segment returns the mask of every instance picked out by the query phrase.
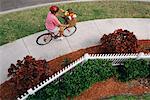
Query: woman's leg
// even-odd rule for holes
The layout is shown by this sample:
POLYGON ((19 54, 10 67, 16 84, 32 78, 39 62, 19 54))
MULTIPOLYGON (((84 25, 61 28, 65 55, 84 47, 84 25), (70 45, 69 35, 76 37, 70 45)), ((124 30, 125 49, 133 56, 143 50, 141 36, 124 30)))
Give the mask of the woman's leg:
POLYGON ((64 27, 59 27, 60 29, 59 28, 60 37, 62 37, 64 33, 64 27))

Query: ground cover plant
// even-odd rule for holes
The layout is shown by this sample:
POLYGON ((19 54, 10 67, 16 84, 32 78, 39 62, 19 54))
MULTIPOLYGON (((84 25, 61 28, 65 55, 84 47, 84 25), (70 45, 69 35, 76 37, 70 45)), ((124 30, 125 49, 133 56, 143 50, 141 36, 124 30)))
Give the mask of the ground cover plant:
POLYGON ((21 94, 30 88, 37 85, 40 82, 46 79, 51 73, 48 72, 49 68, 48 70, 48 65, 46 61, 47 60, 36 60, 31 56, 25 56, 23 60, 19 60, 18 59, 17 64, 11 64, 10 68, 8 70, 8 76, 12 78, 9 79, 11 80, 11 84, 16 88, 16 92, 19 94, 17 95, 21 94))
POLYGON ((130 59, 126 61, 122 64, 124 65, 120 65, 116 66, 117 68, 117 73, 119 73, 115 76, 119 79, 118 80, 125 82, 128 81, 135 79, 143 78, 143 77, 145 78, 149 76, 150 74, 150 62, 142 59, 138 60, 136 59, 130 59))
POLYGON ((51 99, 51 100, 55 99, 59 99, 64 100, 62 99, 72 98, 74 96, 78 95, 83 91, 88 88, 93 84, 99 81, 103 81, 107 79, 108 78, 112 77, 115 73, 115 69, 112 65, 111 62, 102 60, 88 60, 88 61, 82 64, 77 65, 73 71, 65 73, 65 75, 61 77, 62 78, 58 80, 60 81, 56 81, 51 84, 47 86, 43 89, 40 91, 36 93, 36 96, 32 96, 27 100, 38 99, 51 99))
POLYGON ((115 96, 108 98, 105 99, 110 100, 149 100, 150 98, 150 94, 145 94, 141 95, 132 95, 134 96, 130 95, 123 95, 115 96))
MULTIPOLYGON (((113 18, 150 18, 150 3, 148 2, 141 2, 121 1, 98 1, 97 2, 77 3, 62 4, 58 5, 61 8, 65 9, 72 8, 76 12, 78 17, 78 21, 84 21, 96 19, 113 18)), ((10 42, 22 37, 35 33, 40 31, 45 30, 44 24, 45 20, 48 10, 48 6, 44 7, 36 8, 33 9, 17 12, 6 14, 1 14, 0 17, 0 45, 10 42)))
POLYGON ((105 54, 110 53, 133 53, 137 52, 138 45, 137 43, 137 39, 135 35, 134 36, 133 32, 129 32, 128 30, 117 29, 119 30, 115 30, 113 33, 107 34, 109 35, 104 34, 100 40, 101 46, 100 45, 101 50, 100 53, 107 53, 105 54))
MULTIPOLYGON (((28 100, 43 99, 57 99, 64 99, 71 98, 78 95, 86 89, 87 89, 93 84, 100 81, 103 81, 111 77, 116 76, 125 76, 123 81, 127 81, 138 78, 147 77, 149 74, 150 76, 149 70, 150 70, 149 66, 149 62, 141 59, 142 60, 130 60, 130 59, 124 62, 125 63, 126 73, 124 73, 122 74, 122 71, 117 69, 117 68, 112 66, 111 62, 106 61, 102 60, 89 60, 83 64, 78 64, 80 65, 76 66, 74 70, 70 72, 65 73, 65 75, 58 80, 60 81, 56 81, 50 84, 43 89, 37 92, 36 95, 33 95, 28 98, 28 100), (141 67, 141 63, 145 65, 145 67, 141 67), (125 74, 126 74, 127 72, 127 75, 122 75, 125 74), (142 73, 140 72, 143 71, 142 73)), ((121 79, 117 77, 119 80, 121 79)))

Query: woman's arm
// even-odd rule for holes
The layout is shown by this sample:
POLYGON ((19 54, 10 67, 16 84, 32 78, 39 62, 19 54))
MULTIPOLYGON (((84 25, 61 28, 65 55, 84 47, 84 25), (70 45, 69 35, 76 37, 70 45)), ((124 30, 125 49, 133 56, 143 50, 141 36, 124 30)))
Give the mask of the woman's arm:
POLYGON ((68 27, 69 25, 70 24, 65 25, 67 24, 61 24, 60 22, 59 27, 68 27))

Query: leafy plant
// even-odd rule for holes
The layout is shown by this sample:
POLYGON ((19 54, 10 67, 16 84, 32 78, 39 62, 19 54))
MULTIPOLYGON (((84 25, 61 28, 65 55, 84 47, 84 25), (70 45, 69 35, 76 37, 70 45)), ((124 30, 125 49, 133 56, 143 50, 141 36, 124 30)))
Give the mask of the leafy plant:
POLYGON ((149 71, 148 68, 149 70, 148 66, 149 68, 147 61, 142 59, 138 60, 134 59, 134 60, 129 59, 131 60, 127 60, 124 64, 127 72, 128 77, 127 75, 127 80, 139 78, 145 77, 149 75, 149 71))
POLYGON ((107 79, 108 78, 115 76, 120 80, 123 81, 127 81, 133 79, 135 79, 141 77, 147 77, 149 74, 150 76, 149 69, 150 68, 147 61, 141 59, 139 60, 131 60, 131 59, 124 62, 124 65, 120 65, 116 67, 112 66, 112 62, 102 60, 98 60, 98 59, 96 60, 89 60, 86 62, 82 64, 78 64, 75 68, 75 69, 71 71, 64 74, 59 81, 56 81, 50 84, 36 93, 36 95, 29 96, 28 100, 34 100, 38 99, 43 100, 49 99, 51 100, 55 99, 60 100, 65 100, 69 97, 70 99, 75 96, 80 94, 82 92, 87 89, 93 84, 97 82, 103 81, 107 79))
POLYGON ((115 96, 109 97, 104 100, 150 100, 150 93, 146 93, 148 94, 136 95, 126 94, 115 96))
POLYGON ((137 47, 138 47, 137 43, 137 39, 135 35, 134 36, 133 32, 129 32, 128 30, 117 29, 119 30, 114 31, 114 32, 107 35, 105 33, 103 36, 100 40, 101 46, 100 45, 101 50, 100 53, 132 53, 137 51, 137 47))
POLYGON ((113 76, 115 73, 115 68, 113 67, 112 66, 111 62, 102 60, 89 60, 83 64, 81 64, 77 65, 73 71, 65 73, 65 75, 58 81, 52 83, 43 89, 42 88, 42 92, 40 91, 35 94, 37 94, 36 96, 32 96, 27 99, 31 100, 36 98, 41 99, 43 99, 43 96, 41 95, 44 95, 44 99, 60 99, 62 100, 68 98, 66 97, 70 97, 70 98, 76 95, 78 95, 83 91, 88 88, 93 84, 99 81, 102 81, 108 78, 113 76))
POLYGON ((61 66, 65 67, 66 66, 70 64, 71 62, 71 60, 69 58, 65 58, 62 63, 61 66))
POLYGON ((117 66, 113 66, 116 67, 116 73, 117 71, 116 76, 118 79, 118 80, 125 81, 126 81, 127 75, 126 69, 124 65, 115 65, 117 66))
POLYGON ((31 56, 27 56, 21 61, 22 60, 18 60, 16 66, 15 64, 11 64, 10 68, 8 70, 8 76, 12 77, 11 78, 11 81, 15 86, 17 90, 18 94, 22 94, 24 92, 28 89, 34 87, 32 86, 38 85, 36 84, 44 80, 45 80, 48 75, 47 70, 48 72, 48 68, 46 60, 36 60, 31 56))
POLYGON ((134 79, 146 77, 149 75, 150 75, 149 69, 150 69, 147 61, 142 59, 139 60, 135 59, 130 59, 124 62, 124 66, 120 67, 122 68, 122 70, 118 70, 119 74, 119 75, 118 79, 122 81, 128 81, 134 79))

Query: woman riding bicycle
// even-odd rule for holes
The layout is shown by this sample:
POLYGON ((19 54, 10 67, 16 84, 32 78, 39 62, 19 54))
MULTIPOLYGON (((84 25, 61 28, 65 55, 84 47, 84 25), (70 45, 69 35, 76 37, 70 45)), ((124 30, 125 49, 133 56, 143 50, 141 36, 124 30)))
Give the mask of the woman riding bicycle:
POLYGON ((57 17, 59 13, 58 14, 59 8, 56 6, 52 6, 49 8, 50 12, 49 11, 47 17, 45 21, 45 26, 48 31, 48 33, 41 34, 41 35, 37 37, 36 42, 39 45, 43 45, 47 44, 53 39, 58 39, 58 38, 62 40, 63 37, 68 37, 74 34, 76 31, 77 30, 76 23, 77 22, 76 19, 77 16, 76 15, 72 9, 69 9, 65 11, 62 9, 59 10, 62 12, 62 15, 58 17, 62 18, 64 24, 61 24, 57 17))
POLYGON ((54 5, 49 8, 50 12, 48 12, 47 17, 45 23, 46 29, 50 32, 57 33, 61 33, 59 34, 61 41, 63 38, 62 36, 64 32, 64 28, 67 27, 68 27, 68 25, 62 24, 61 23, 58 19, 57 16, 59 15, 57 14, 59 10, 59 7, 54 5))

